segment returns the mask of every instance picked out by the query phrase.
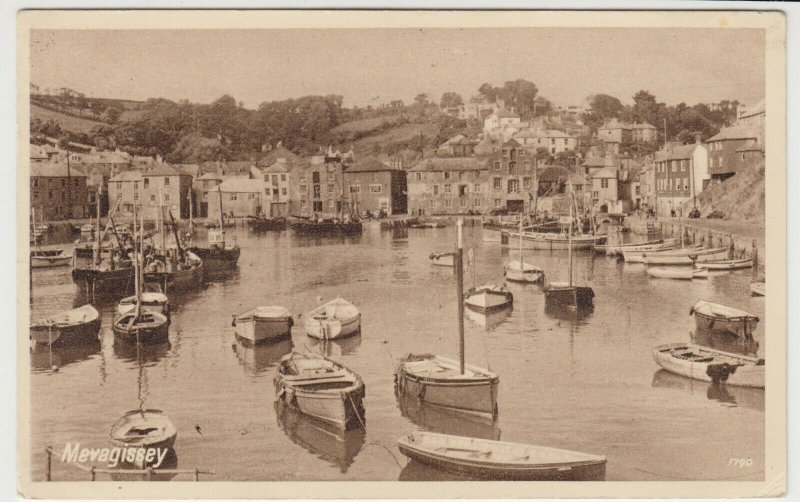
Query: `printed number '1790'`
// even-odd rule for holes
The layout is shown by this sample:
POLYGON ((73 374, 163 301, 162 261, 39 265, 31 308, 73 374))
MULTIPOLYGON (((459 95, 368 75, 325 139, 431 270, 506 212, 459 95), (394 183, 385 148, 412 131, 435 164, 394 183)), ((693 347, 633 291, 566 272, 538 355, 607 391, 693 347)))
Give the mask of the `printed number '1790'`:
POLYGON ((744 458, 730 457, 728 466, 743 468, 752 466, 753 462, 752 458, 744 458))

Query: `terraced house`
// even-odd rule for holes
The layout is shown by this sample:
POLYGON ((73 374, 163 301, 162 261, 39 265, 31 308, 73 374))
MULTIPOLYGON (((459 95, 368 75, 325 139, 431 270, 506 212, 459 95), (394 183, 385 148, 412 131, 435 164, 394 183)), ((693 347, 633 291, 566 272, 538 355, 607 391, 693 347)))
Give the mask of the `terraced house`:
POLYGON ((462 158, 427 158, 407 171, 408 205, 409 214, 416 216, 479 213, 489 212, 489 203, 488 184, 486 174, 486 161, 471 157, 462 158))
POLYGON ((535 147, 524 148, 517 140, 511 139, 503 144, 501 149, 486 158, 490 205, 489 210, 496 209, 505 209, 512 212, 527 211, 539 182, 535 180, 537 163, 535 155, 535 147))
POLYGON ((345 171, 343 177, 347 193, 359 212, 368 212, 374 215, 382 213, 386 215, 405 213, 407 209, 406 195, 407 185, 406 173, 399 163, 388 164, 374 157, 368 157, 354 163, 345 171))
POLYGON ((153 168, 143 171, 129 171, 120 173, 109 180, 109 202, 112 208, 119 202, 118 214, 125 216, 133 216, 134 206, 145 207, 145 218, 156 218, 158 214, 158 206, 162 205, 172 213, 173 217, 187 219, 189 215, 190 192, 192 188, 192 177, 182 173, 166 163, 155 163, 153 168))
POLYGON ((89 216, 86 180, 86 175, 76 169, 68 167, 66 163, 54 163, 42 162, 40 163, 32 163, 30 167, 31 209, 35 211, 37 220, 43 220, 48 221, 75 218, 84 218, 89 216))

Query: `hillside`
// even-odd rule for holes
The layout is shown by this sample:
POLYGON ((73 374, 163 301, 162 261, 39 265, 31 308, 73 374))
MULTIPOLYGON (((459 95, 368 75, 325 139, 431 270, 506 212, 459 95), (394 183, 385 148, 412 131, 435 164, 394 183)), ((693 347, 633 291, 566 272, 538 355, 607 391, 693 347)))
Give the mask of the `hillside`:
POLYGON ((104 122, 94 120, 87 118, 82 118, 45 108, 32 103, 30 119, 32 121, 38 119, 43 122, 52 121, 59 123, 62 129, 79 134, 90 134, 93 128, 99 125, 108 125, 104 122))
MULTIPOLYGON (((713 211, 721 212, 726 220, 748 221, 758 223, 764 223, 765 207, 765 164, 763 160, 745 168, 734 176, 719 184, 715 184, 700 194, 697 198, 697 204, 703 218, 713 211)), ((687 207, 684 214, 692 208, 687 207)), ((690 201, 687 206, 692 206, 690 201)))

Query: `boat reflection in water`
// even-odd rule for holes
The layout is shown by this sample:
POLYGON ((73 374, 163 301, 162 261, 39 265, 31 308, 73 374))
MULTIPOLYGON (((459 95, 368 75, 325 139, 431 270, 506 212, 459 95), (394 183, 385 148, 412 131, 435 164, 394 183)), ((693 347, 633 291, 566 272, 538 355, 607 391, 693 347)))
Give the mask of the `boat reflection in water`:
MULTIPOLYGON (((138 360, 143 364, 156 363, 166 356, 172 347, 171 342, 167 341, 159 344, 146 345, 138 344, 138 360)), ((126 362, 137 362, 137 344, 129 344, 116 341, 113 344, 113 352, 116 357, 126 362)))
POLYGON ((502 323, 513 312, 513 307, 509 306, 509 307, 494 312, 482 313, 476 312, 469 309, 465 309, 466 317, 475 324, 488 330, 490 330, 502 323))
POLYGON ((48 371, 55 367, 62 368, 68 365, 90 359, 94 355, 99 354, 102 347, 101 341, 97 339, 90 342, 76 345, 56 346, 49 349, 47 345, 38 344, 30 347, 31 366, 34 371, 48 371))
MULTIPOLYGON (((115 481, 168 481, 174 478, 178 474, 174 473, 161 473, 160 470, 172 470, 178 468, 178 459, 177 454, 174 448, 169 447, 163 460, 158 468, 154 468, 152 474, 144 473, 125 473, 123 472, 110 474, 111 479, 115 481)), ((142 470, 154 467, 154 463, 158 460, 154 460, 153 462, 144 464, 138 463, 120 462, 114 467, 109 466, 110 469, 123 470, 142 470)))
POLYGON ((591 316, 594 311, 593 305, 583 308, 572 308, 553 302, 545 302, 545 314, 550 317, 557 319, 581 323, 591 316))
POLYGON ((291 339, 282 339, 274 342, 254 345, 237 341, 231 344, 232 350, 236 355, 240 364, 250 373, 257 375, 265 372, 271 368, 275 367, 282 357, 290 352, 293 348, 293 343, 291 339))
POLYGON ((675 389, 683 391, 691 395, 705 396, 708 400, 718 402, 725 406, 746 408, 764 412, 765 408, 765 392, 761 389, 727 385, 723 383, 711 383, 695 380, 660 369, 653 375, 652 387, 675 389))
POLYGON ((344 338, 324 340, 308 337, 306 342, 309 348, 313 348, 314 351, 319 353, 325 357, 332 358, 337 358, 341 356, 346 356, 355 354, 361 344, 362 336, 351 336, 344 338))
POLYGON ((278 424, 289 438, 295 443, 318 457, 339 467, 341 473, 346 473, 348 469, 365 444, 366 432, 364 428, 358 427, 351 430, 345 430, 304 414, 287 406, 281 401, 276 401, 274 405, 278 424))
POLYGON ((753 356, 757 356, 759 346, 758 342, 751 338, 750 339, 738 337, 733 333, 724 332, 724 333, 705 331, 699 330, 690 334, 691 341, 698 345, 703 346, 730 353, 753 356))
POLYGON ((396 396, 401 415, 425 430, 432 432, 494 440, 499 440, 501 432, 497 418, 493 420, 490 416, 462 413, 422 401, 408 391, 402 392, 396 389, 396 396))

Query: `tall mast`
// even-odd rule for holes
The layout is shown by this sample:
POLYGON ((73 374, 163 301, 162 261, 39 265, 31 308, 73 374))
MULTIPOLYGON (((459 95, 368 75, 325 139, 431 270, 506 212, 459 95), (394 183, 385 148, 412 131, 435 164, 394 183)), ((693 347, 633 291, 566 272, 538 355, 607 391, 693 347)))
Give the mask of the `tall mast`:
POLYGON ((194 224, 193 226, 193 203, 192 196, 193 190, 190 185, 190 188, 187 194, 189 209, 189 235, 191 236, 193 233, 194 224))
POLYGON ((135 309, 135 318, 138 319, 140 312, 141 299, 140 278, 140 265, 141 247, 140 236, 137 230, 137 217, 136 206, 134 206, 133 221, 134 249, 134 276, 136 302, 135 309))
MULTIPOLYGON (((569 286, 572 286, 573 267, 572 246, 572 234, 573 214, 573 210, 572 205, 570 202, 569 207, 570 216, 569 214, 569 223, 568 246, 569 274, 569 286)), ((573 197, 570 184, 570 197, 573 197)))
POLYGON ((95 241, 95 245, 93 249, 93 260, 96 267, 99 264, 100 258, 100 249, 101 244, 100 227, 100 203, 101 189, 102 185, 98 185, 98 192, 96 198, 96 218, 95 241))
POLYGON ((224 225, 223 216, 222 195, 220 185, 217 185, 218 190, 219 206, 219 222, 221 235, 223 238, 223 242, 224 240, 224 225))
POLYGON ((166 236, 164 227, 163 210, 163 194, 162 187, 159 187, 159 198, 158 219, 159 231, 161 239, 162 255, 166 257, 166 236))
POLYGON ((522 214, 520 214, 519 225, 519 251, 520 273, 524 273, 522 250, 523 250, 522 242, 523 238, 522 236, 523 230, 523 219, 522 214))
POLYGON ((531 212, 534 222, 536 219, 536 214, 538 202, 537 200, 538 196, 538 158, 534 157, 534 170, 533 168, 534 173, 533 190, 533 207, 531 212))
POLYGON ((457 240, 454 259, 454 263, 456 272, 457 294, 457 305, 459 333, 459 354, 460 374, 465 374, 465 350, 464 327, 464 304, 463 281, 463 260, 462 237, 462 229, 463 221, 460 217, 457 223, 457 240))

